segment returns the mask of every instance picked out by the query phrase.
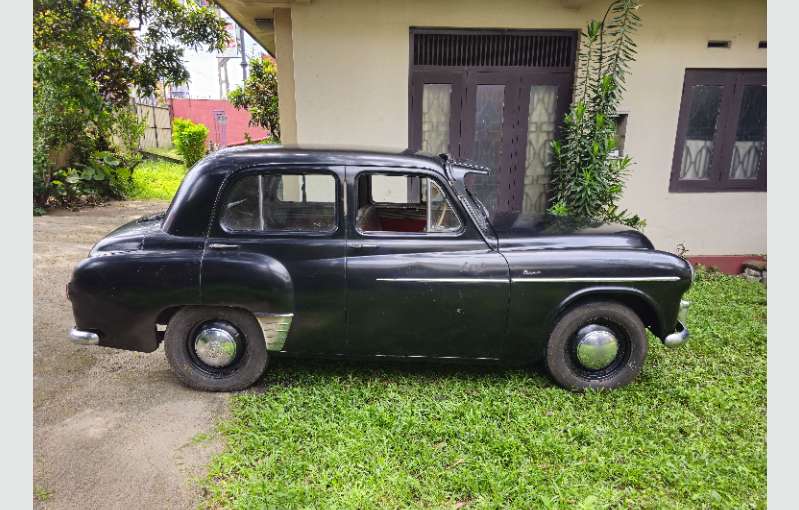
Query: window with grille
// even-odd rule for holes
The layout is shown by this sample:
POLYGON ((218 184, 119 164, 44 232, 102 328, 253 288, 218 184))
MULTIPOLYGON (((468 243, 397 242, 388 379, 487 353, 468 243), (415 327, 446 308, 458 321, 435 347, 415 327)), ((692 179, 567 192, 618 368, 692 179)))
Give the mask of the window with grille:
POLYGON ((670 192, 693 191, 764 191, 766 187, 766 117, 767 87, 765 70, 740 69, 698 70, 688 69, 685 76, 672 168, 670 192))

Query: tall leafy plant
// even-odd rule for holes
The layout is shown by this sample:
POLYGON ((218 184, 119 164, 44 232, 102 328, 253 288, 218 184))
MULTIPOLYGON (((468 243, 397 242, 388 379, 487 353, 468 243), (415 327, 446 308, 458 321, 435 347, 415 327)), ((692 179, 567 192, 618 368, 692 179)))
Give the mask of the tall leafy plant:
POLYGON ((561 216, 570 216, 580 220, 618 222, 637 227, 643 226, 644 222, 640 217, 619 209, 617 204, 621 197, 631 162, 630 156, 619 157, 613 156, 617 146, 617 109, 623 94, 630 63, 635 60, 636 46, 632 36, 640 25, 638 0, 613 0, 601 21, 592 20, 581 35, 581 45, 578 57, 578 71, 575 89, 575 100, 565 118, 560 138, 552 143, 553 156, 551 166, 553 192, 550 213, 561 216))

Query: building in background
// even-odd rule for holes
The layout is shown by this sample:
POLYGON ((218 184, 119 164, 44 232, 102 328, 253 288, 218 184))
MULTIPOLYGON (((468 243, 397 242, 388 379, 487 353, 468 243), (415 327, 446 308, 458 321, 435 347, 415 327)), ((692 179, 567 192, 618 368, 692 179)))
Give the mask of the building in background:
POLYGON ((259 126, 249 126, 250 114, 245 110, 236 110, 228 100, 206 99, 188 99, 172 98, 170 102, 173 118, 185 118, 205 125, 209 131, 209 145, 213 149, 247 143, 247 135, 254 141, 259 141, 267 138, 269 133, 259 126))
MULTIPOLYGON (((410 147, 477 160, 495 169, 496 180, 481 191, 499 211, 543 210, 546 199, 548 147, 571 101, 579 34, 589 20, 602 18, 610 0, 476 1, 440 1, 404 0, 376 3, 364 0, 217 0, 219 5, 277 59, 279 67, 281 134, 285 143, 300 143, 410 147)), ((741 258, 766 252, 766 0, 651 0, 641 7, 642 28, 635 34, 639 59, 632 65, 622 106, 624 151, 635 160, 621 206, 642 216, 647 222, 646 232, 658 248, 707 258, 697 260, 729 268, 740 264, 741 258)))

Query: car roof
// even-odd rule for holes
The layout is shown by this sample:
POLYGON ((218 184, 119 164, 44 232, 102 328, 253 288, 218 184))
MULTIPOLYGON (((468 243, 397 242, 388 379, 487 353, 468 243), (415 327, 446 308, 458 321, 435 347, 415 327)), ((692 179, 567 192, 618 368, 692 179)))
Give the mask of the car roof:
POLYGON ((450 180, 444 165, 449 169, 454 165, 468 165, 463 168, 478 169, 482 167, 452 160, 446 155, 436 155, 404 149, 348 148, 338 147, 251 144, 243 146, 221 149, 204 158, 188 171, 165 215, 162 227, 166 232, 175 235, 203 235, 207 228, 213 205, 220 187, 227 178, 241 170, 263 165, 266 172, 270 166, 288 165, 329 166, 352 166, 382 168, 401 168, 426 170, 437 174, 446 180, 450 180))
POLYGON ((262 164, 307 164, 322 165, 392 167, 426 169, 444 175, 444 159, 440 156, 413 150, 340 147, 304 145, 282 145, 250 144, 248 145, 226 148, 217 151, 205 158, 207 163, 213 163, 205 166, 218 168, 228 166, 232 170, 262 164))

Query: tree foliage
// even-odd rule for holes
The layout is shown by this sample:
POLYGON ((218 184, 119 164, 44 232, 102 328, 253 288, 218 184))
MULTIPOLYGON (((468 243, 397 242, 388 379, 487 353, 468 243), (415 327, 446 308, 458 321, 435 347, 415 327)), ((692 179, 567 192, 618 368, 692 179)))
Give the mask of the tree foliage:
POLYGON ((223 20, 212 8, 200 6, 193 0, 40 0, 34 7, 34 47, 36 51, 65 50, 86 62, 104 100, 119 105, 127 104, 131 89, 135 87, 142 96, 152 96, 160 82, 179 85, 190 78, 183 62, 183 47, 204 48, 210 51, 223 49, 229 37, 223 20))
POLYGON ((617 128, 615 120, 624 89, 630 63, 635 60, 636 48, 632 35, 640 25, 638 0, 613 0, 601 21, 592 20, 581 35, 581 46, 578 58, 578 72, 575 90, 575 100, 565 118, 561 136, 552 143, 553 157, 551 166, 553 191, 550 212, 579 219, 621 222, 631 226, 641 226, 645 223, 637 216, 618 209, 617 203, 621 198, 631 162, 630 156, 616 157, 612 154, 617 148, 617 128))
POLYGON ((250 72, 243 86, 239 86, 229 93, 228 98, 236 109, 247 109, 251 115, 250 124, 261 126, 269 132, 271 141, 280 142, 279 108, 278 95, 277 68, 271 60, 255 58, 250 61, 250 72))
POLYGON ((134 154, 143 128, 129 108, 131 93, 150 97, 160 84, 176 84, 188 81, 188 73, 182 61, 183 47, 215 49, 223 48, 228 38, 224 22, 213 9, 201 6, 192 0, 38 0, 34 2, 33 23, 34 202, 42 207, 52 198, 68 200, 77 195, 109 196, 118 197, 124 192, 125 184, 115 185, 116 178, 99 178, 109 172, 125 176, 137 160, 134 154))

